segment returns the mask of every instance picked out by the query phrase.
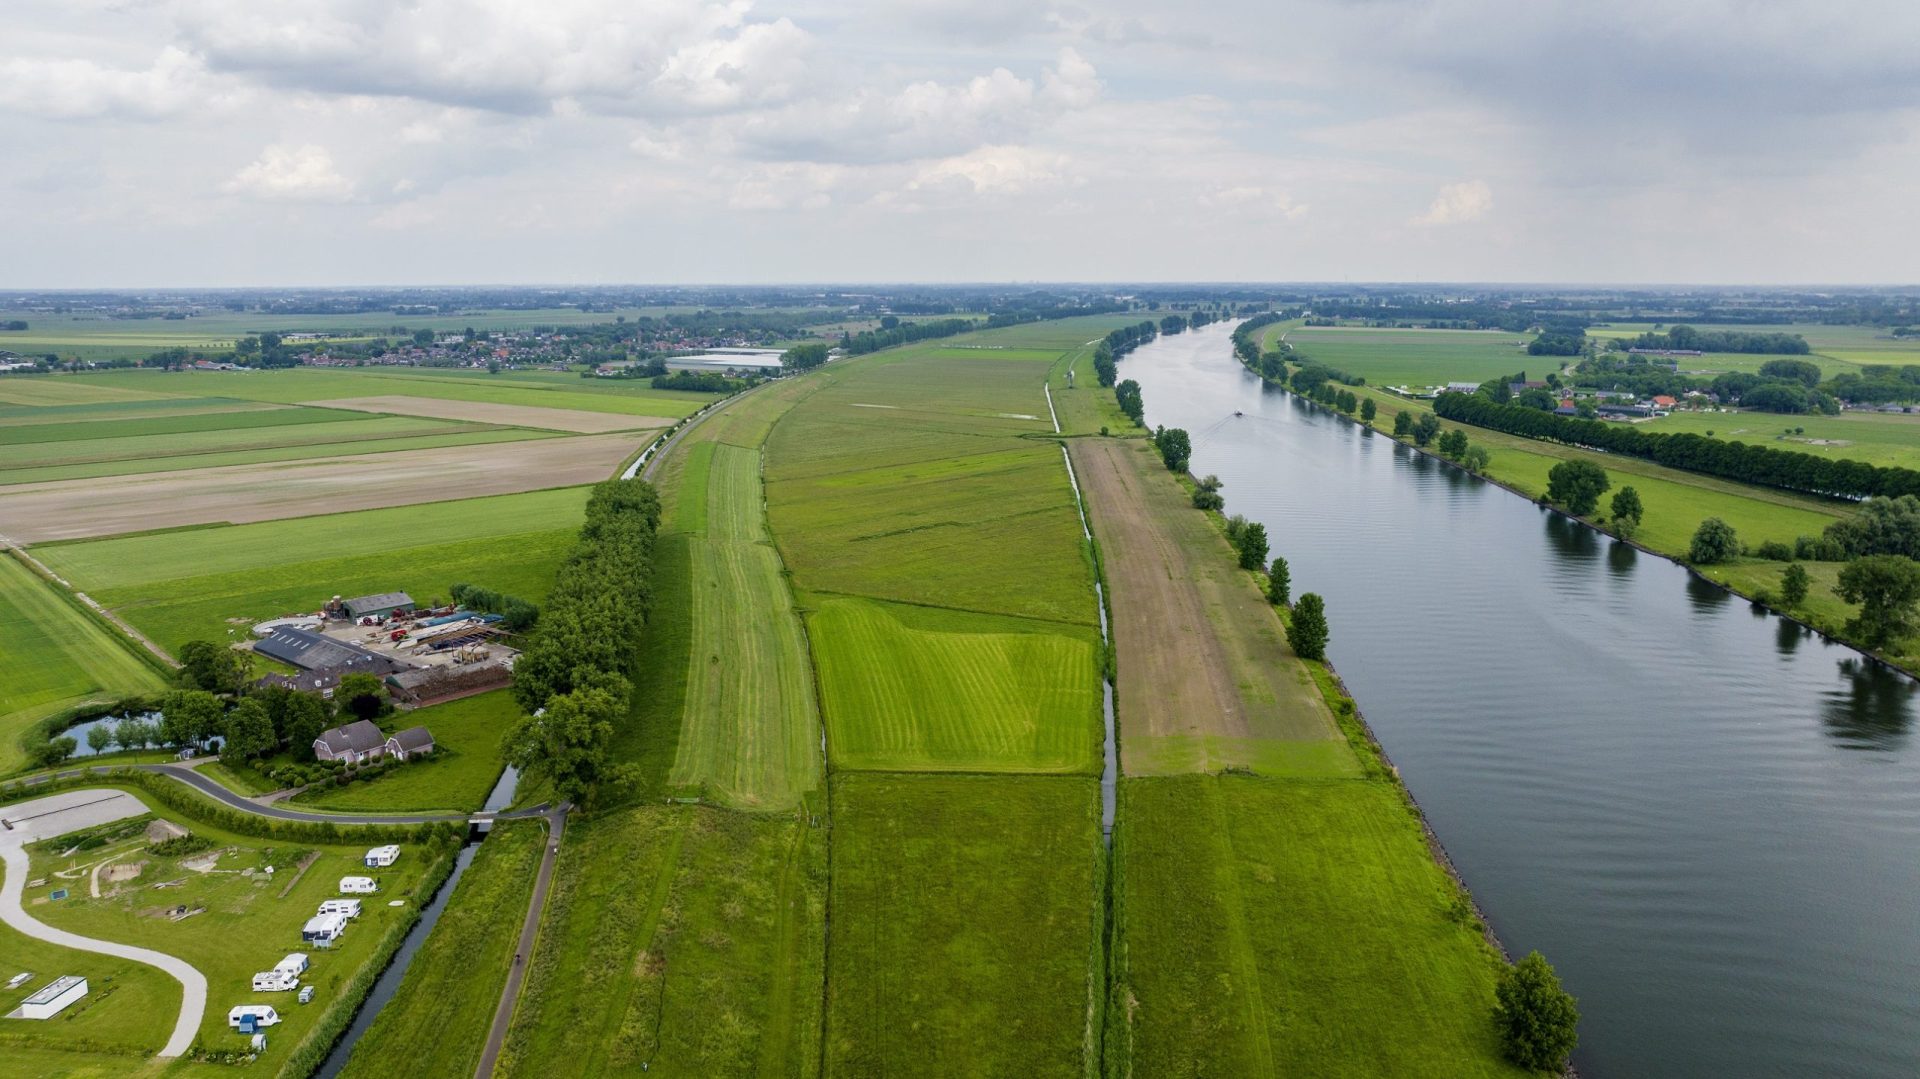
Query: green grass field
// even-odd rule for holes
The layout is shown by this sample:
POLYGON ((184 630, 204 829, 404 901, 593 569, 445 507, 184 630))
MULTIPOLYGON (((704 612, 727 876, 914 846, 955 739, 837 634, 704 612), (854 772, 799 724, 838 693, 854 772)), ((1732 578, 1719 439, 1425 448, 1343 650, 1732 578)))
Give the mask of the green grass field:
MULTIPOLYGON (((1802 561, 1798 563, 1807 572, 1809 579, 1808 595, 1803 603, 1790 609, 1791 613, 1829 636, 1842 637, 1845 623, 1860 612, 1858 605, 1845 602, 1834 591, 1839 573, 1846 563, 1802 561)), ((1775 605, 1780 605, 1781 581, 1788 563, 1755 559, 1744 559, 1733 563, 1702 567, 1701 572, 1710 579, 1729 586, 1748 596, 1767 594, 1775 605)), ((1920 636, 1895 642, 1880 651, 1882 655, 1910 671, 1920 668, 1920 636)))
POLYGON ((750 815, 721 809, 653 805, 611 812, 570 825, 521 1002, 496 1074, 503 1076, 810 1076, 818 1065, 826 865, 824 833, 789 817, 750 815))
POLYGON ((1515 1076, 1526 1074, 1502 1062, 1490 1014, 1498 957, 1456 905, 1455 888, 1432 858, 1400 795, 1383 780, 1287 780, 1231 775, 1131 779, 1124 781, 1116 853, 1114 1001, 1108 1010, 1107 1075, 1117 1076, 1296 1075, 1360 1077, 1390 1075, 1515 1076))
POLYGON ((167 684, 160 672, 133 650, 137 647, 102 620, 86 612, 10 554, 0 553, 0 674, 0 775, 14 771, 26 762, 23 739, 41 720, 87 706, 106 706, 124 697, 157 692, 167 684))
POLYGON ((511 405, 525 405, 627 415, 677 417, 691 413, 718 395, 652 390, 644 380, 633 380, 625 385, 605 386, 617 380, 584 380, 575 375, 552 373, 521 379, 471 377, 437 369, 382 367, 378 368, 300 368, 251 372, 127 370, 66 376, 102 388, 203 397, 220 397, 287 404, 373 396, 401 395, 511 405))
POLYGON ((699 786, 724 803, 744 808, 788 809, 821 785, 820 727, 804 633, 777 555, 766 533, 759 450, 703 441, 694 451, 676 516, 690 533, 692 643, 685 672, 685 699, 678 751, 669 781, 677 786, 699 786))
POLYGON ((833 852, 825 1059, 825 1076, 962 1074, 1079 1077, 1088 1074, 1098 1050, 1094 1023, 1101 983, 1101 845, 1096 781, 1077 777, 918 776, 842 773, 833 778, 833 852))
MULTIPOLYGON (((336 1008, 351 1009, 356 1002, 345 995, 349 984, 373 955, 383 934, 402 920, 406 909, 387 906, 387 900, 400 899, 411 905, 425 900, 413 892, 437 859, 451 856, 451 852, 408 843, 398 864, 376 874, 382 889, 332 950, 303 949, 298 930, 323 900, 337 895, 340 876, 363 872, 364 843, 318 846, 279 844, 225 833, 171 810, 160 813, 221 844, 215 872, 197 872, 180 864, 181 859, 142 854, 143 836, 64 858, 57 850, 31 849, 33 875, 50 883, 26 891, 30 906, 56 886, 68 887, 73 894, 66 900, 33 906, 36 919, 79 934, 153 948, 189 961, 209 979, 209 1001, 200 1036, 205 1045, 227 1049, 244 1049, 245 1039, 227 1028, 226 1013, 231 1004, 257 999, 249 990, 251 974, 268 969, 288 952, 308 951, 313 965, 301 982, 317 986, 315 1002, 302 1008, 289 992, 272 999, 284 1021, 273 1029, 268 1062, 280 1063, 336 1008), (149 863, 138 878, 97 899, 89 896, 87 882, 56 877, 124 852, 149 863), (179 905, 205 910, 175 922, 161 912, 179 905), (307 854, 319 855, 295 881, 296 867, 307 854), (181 884, 158 892, 151 885, 176 880, 181 884), (269 864, 278 870, 271 880, 261 871, 269 864)), ((174 1011, 160 1016, 161 1031, 171 1031, 174 1011)))
POLYGON ((1361 327, 1298 327, 1285 330, 1285 340, 1295 348, 1295 358, 1315 362, 1365 378, 1370 385, 1439 386, 1451 381, 1480 381, 1525 370, 1535 379, 1559 367, 1560 357, 1530 356, 1524 348, 1531 335, 1498 331, 1377 329, 1361 327))
POLYGON ((382 720, 386 729, 397 730, 419 725, 427 726, 435 738, 436 750, 430 756, 409 762, 371 780, 297 797, 296 802, 305 807, 346 812, 477 811, 498 779, 503 767, 501 740, 522 714, 509 691, 499 690, 438 705, 395 714, 382 720))
POLYGON ((14 1011, 26 997, 59 975, 74 974, 88 978, 88 996, 44 1022, 0 1021, 0 1076, 9 1079, 61 1074, 32 1059, 19 1059, 19 1055, 31 1049, 59 1051, 86 1044, 104 1056, 125 1055, 122 1065, 131 1069, 168 1039, 182 998, 179 984, 157 969, 133 961, 46 944, 0 924, 0 965, 8 979, 21 972, 34 975, 17 989, 0 991, 0 1016, 14 1011))
POLYGON ((1058 627, 1028 620, 845 598, 828 598, 810 605, 809 624, 834 767, 910 771, 1095 771, 1099 765, 1098 631, 1058 627))
MULTIPOLYGON (((1883 327, 1813 324, 1808 323, 1722 326, 1699 322, 1687 323, 1698 329, 1730 329, 1743 332, 1799 334, 1807 339, 1813 354, 1786 357, 1816 361, 1828 377, 1855 370, 1861 365, 1878 364, 1900 365, 1920 364, 1920 339, 1895 339, 1883 327)), ((1701 357, 1681 358, 1681 369, 1715 372, 1729 370, 1754 371, 1764 360, 1778 357, 1715 353, 1701 357)), ((1656 330, 1653 323, 1610 322, 1590 328, 1587 334, 1598 339, 1629 338, 1656 330)), ((1661 325, 1663 331, 1673 323, 1661 325)))
POLYGON ((356 1044, 341 1075, 347 1079, 467 1079, 474 1073, 512 961, 520 926, 528 905, 546 834, 538 820, 499 823, 482 843, 429 936, 414 957, 399 988, 356 1044))
POLYGON ((1709 434, 1718 439, 1761 445, 1773 449, 1810 454, 1824 458, 1858 460, 1878 466, 1920 468, 1920 415, 1853 411, 1834 416, 1818 415, 1784 415, 1760 412, 1699 412, 1677 411, 1666 417, 1641 425, 1647 432, 1709 434))

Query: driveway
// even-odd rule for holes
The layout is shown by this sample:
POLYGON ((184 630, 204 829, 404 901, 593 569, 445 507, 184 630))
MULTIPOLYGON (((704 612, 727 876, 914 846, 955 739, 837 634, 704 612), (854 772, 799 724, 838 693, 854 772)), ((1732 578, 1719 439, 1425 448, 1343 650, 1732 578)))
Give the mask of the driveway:
POLYGON ((178 958, 145 948, 88 938, 48 926, 30 917, 22 905, 24 885, 31 868, 23 845, 78 829, 146 813, 149 808, 125 792, 103 789, 79 789, 0 807, 0 815, 11 827, 0 827, 0 862, 4 862, 4 877, 0 881, 0 921, 33 938, 62 947, 129 959, 159 968, 180 981, 184 989, 182 1005, 173 1033, 157 1056, 169 1058, 182 1056, 191 1048, 203 1019, 207 995, 207 979, 196 969, 178 958))

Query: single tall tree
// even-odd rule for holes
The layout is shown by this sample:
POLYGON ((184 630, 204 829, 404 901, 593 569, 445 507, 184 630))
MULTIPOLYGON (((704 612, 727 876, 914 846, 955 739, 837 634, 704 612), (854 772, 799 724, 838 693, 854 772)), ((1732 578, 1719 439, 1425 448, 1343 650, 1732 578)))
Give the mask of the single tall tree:
POLYGON ((1576 459, 1559 462, 1549 472, 1548 498, 1564 506, 1573 515, 1584 516, 1592 513, 1600 497, 1610 487, 1610 481, 1601 467, 1589 461, 1576 459))
POLYGON ((1268 570, 1269 578, 1268 596, 1270 603, 1279 606, 1286 606, 1290 601, 1290 567, 1285 557, 1275 557, 1268 570))
POLYGON ((1330 634, 1322 597, 1313 592, 1301 595, 1294 605, 1287 629, 1288 643, 1297 655, 1305 659, 1320 660, 1325 658, 1325 650, 1330 634))
POLYGON ((1377 406, 1373 398, 1367 397, 1360 405, 1360 415, 1363 422, 1370 426, 1377 416, 1377 406))
POLYGON ((1640 525, 1644 511, 1642 503, 1636 489, 1631 486, 1623 486, 1613 497, 1610 503, 1611 520, 1616 532, 1623 537, 1630 538, 1640 525))
POLYGON ((1873 649, 1881 648, 1910 636, 1915 630, 1916 605, 1920 605, 1920 563, 1900 555, 1868 555, 1850 562, 1841 570, 1835 591, 1844 601, 1861 605, 1860 613, 1846 623, 1846 632, 1873 649))
POLYGON ((1495 1019, 1507 1057, 1521 1067, 1540 1072, 1561 1073, 1577 1041, 1578 1008, 1575 999, 1564 990, 1553 969, 1538 951, 1531 952, 1518 963, 1502 972, 1496 988, 1495 1019))
POLYGON ((1781 598, 1784 604, 1790 608, 1799 606, 1805 599, 1808 593, 1810 584, 1809 575, 1803 566, 1796 562, 1789 565, 1783 574, 1781 582, 1781 598))
POLYGON ((1265 565, 1269 549, 1266 531, 1263 524, 1256 522, 1249 522, 1239 529, 1233 540, 1239 555, 1239 564, 1242 569, 1257 570, 1265 565))
POLYGON ((1397 437, 1406 438, 1412 431, 1413 423, 1410 415, 1407 411, 1403 410, 1396 413, 1393 425, 1393 434, 1397 437))
POLYGON ((1691 563, 1702 565, 1727 562, 1740 556, 1741 546, 1734 528, 1718 517, 1709 517, 1701 522, 1690 542, 1688 559, 1691 563))

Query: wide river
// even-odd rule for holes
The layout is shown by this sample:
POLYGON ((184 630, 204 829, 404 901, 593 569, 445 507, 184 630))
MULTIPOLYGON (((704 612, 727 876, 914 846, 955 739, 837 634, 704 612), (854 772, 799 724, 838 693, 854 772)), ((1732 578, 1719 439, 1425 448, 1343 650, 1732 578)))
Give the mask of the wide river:
POLYGON ((1332 628, 1330 655, 1508 949, 1543 951, 1582 1004, 1578 1065, 1585 1076, 1920 1076, 1920 783, 1915 684, 1654 558, 1263 385, 1234 360, 1226 326, 1151 342, 1120 362, 1120 375, 1141 383, 1149 424, 1185 427, 1193 437, 1192 472, 1222 477, 1228 510, 1261 522, 1292 568, 1294 591, 1324 594, 1332 628))

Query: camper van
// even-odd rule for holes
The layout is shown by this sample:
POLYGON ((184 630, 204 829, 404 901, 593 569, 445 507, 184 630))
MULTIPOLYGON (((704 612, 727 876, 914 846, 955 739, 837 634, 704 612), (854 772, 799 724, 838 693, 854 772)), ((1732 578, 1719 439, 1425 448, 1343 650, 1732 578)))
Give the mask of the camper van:
POLYGON ((260 1028, 277 1024, 281 1021, 275 1009, 270 1005, 249 1004, 233 1007, 229 1013, 229 1027, 244 1033, 254 1033, 260 1028))
POLYGON ((400 854, 400 848, 396 845, 386 845, 368 850, 364 858, 364 864, 368 867, 388 867, 393 865, 397 860, 400 854))
POLYGON ((298 988, 299 982, 297 975, 278 970, 256 973, 252 978, 251 987, 254 992, 273 992, 292 991, 298 988))
POLYGON ((338 914, 350 919, 357 919, 361 912, 361 901, 357 899, 334 899, 321 902, 318 912, 321 915, 338 914))
POLYGON ((348 919, 346 914, 335 912, 329 912, 324 911, 307 921, 302 930, 302 940, 311 943, 317 943, 324 947, 329 946, 344 933, 348 919))
POLYGON ((377 884, 373 878, 365 876, 348 876, 341 878, 339 885, 339 891, 344 894, 371 894, 377 891, 377 884))
POLYGON ((290 953, 274 966, 273 970, 297 977, 306 972, 310 965, 308 955, 304 953, 290 953))

